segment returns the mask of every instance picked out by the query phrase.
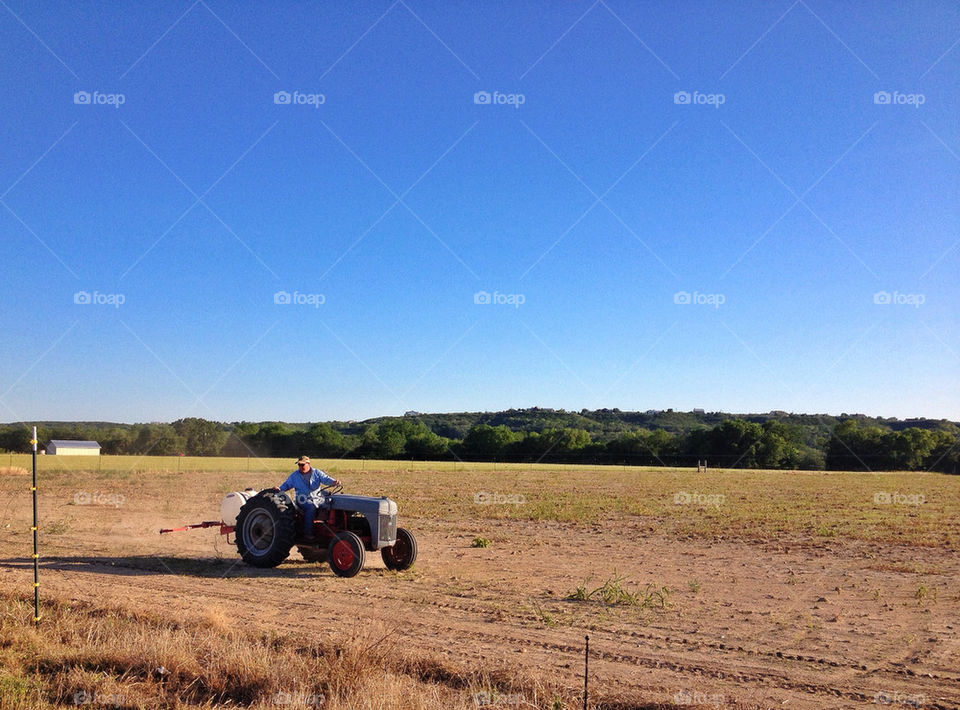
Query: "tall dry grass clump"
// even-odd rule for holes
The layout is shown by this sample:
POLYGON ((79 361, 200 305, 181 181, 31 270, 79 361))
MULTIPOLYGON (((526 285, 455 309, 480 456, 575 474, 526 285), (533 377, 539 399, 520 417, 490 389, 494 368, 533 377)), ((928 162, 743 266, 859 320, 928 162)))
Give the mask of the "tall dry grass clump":
POLYGON ((479 706, 476 698, 521 697, 525 707, 574 707, 572 695, 539 679, 506 671, 458 670, 427 654, 416 656, 404 654, 389 629, 365 629, 337 643, 328 640, 328 629, 318 628, 316 638, 247 630, 242 623, 232 623, 221 610, 210 607, 200 621, 172 620, 120 607, 98 608, 84 604, 46 601, 40 626, 32 626, 32 599, 0 591, 0 710, 32 710, 83 705, 132 709, 242 707, 251 709, 293 707, 332 710, 465 710, 479 706))

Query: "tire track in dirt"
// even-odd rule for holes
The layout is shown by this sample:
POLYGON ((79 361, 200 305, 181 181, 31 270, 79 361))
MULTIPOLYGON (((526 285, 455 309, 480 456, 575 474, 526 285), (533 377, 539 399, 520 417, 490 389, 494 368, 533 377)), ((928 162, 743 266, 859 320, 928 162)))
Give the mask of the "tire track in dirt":
MULTIPOLYGON (((673 646, 685 646, 687 651, 696 651, 703 647, 728 653, 736 653, 783 661, 792 661, 832 668, 842 668, 855 671, 934 679, 954 683, 960 683, 960 677, 931 672, 918 673, 908 668, 895 668, 879 666, 869 668, 866 664, 780 651, 766 650, 683 636, 674 636, 627 630, 614 632, 614 636, 627 636, 631 638, 673 646)), ((453 602, 435 599, 421 599, 416 604, 426 605, 445 610, 454 610, 472 614, 476 617, 491 617, 491 610, 481 603, 453 602)), ((410 603, 405 599, 397 595, 373 592, 366 589, 351 589, 351 596, 398 603, 410 603)), ((154 568, 105 561, 99 562, 85 562, 85 566, 96 567, 124 568, 143 572, 150 572, 163 576, 170 575, 154 568)), ((238 575, 229 579, 256 579, 247 575, 238 575)), ((172 576, 193 578, 189 575, 177 575, 172 576)), ((210 574, 209 579, 219 578, 210 574)), ((47 560, 65 559, 53 557, 47 560)))
MULTIPOLYGON (((641 695, 649 686, 638 679, 626 680, 624 671, 629 667, 670 672, 680 678, 710 678, 741 690, 746 686, 781 689, 801 694, 809 702, 842 699, 859 703, 872 702, 875 696, 862 691, 865 686, 885 678, 909 679, 910 693, 921 692, 928 698, 946 691, 942 684, 958 685, 958 679, 934 673, 922 678, 910 669, 874 668, 812 656, 751 649, 700 639, 635 631, 613 632, 592 629, 592 669, 599 681, 641 695), (627 647, 622 637, 655 645, 641 653, 627 647), (823 679, 824 670, 844 676, 823 679), (719 650, 726 658, 716 659, 719 650)), ((457 656, 502 657, 504 647, 523 649, 513 661, 531 667, 575 668, 583 653, 581 629, 531 629, 501 621, 494 632, 477 629, 478 617, 491 616, 490 609, 471 602, 422 599, 415 604, 432 607, 439 615, 436 619, 405 618, 396 633, 431 646, 444 639, 447 650, 459 649, 457 656)), ((89 601, 103 601, 102 586, 83 583, 88 578, 117 573, 117 569, 129 569, 120 596, 128 602, 143 594, 155 600, 158 593, 171 596, 182 605, 185 591, 194 604, 230 603, 232 612, 255 624, 264 622, 261 603, 280 595, 305 577, 267 577, 272 582, 284 580, 283 589, 257 594, 259 576, 229 577, 196 589, 197 576, 172 574, 121 563, 89 560, 78 564, 65 557, 46 557, 46 565, 71 564, 72 568, 60 572, 78 578, 74 581, 62 580, 74 592, 82 588, 89 601), (223 589, 224 584, 242 583, 241 590, 223 589)), ((327 615, 313 618, 330 621, 332 616, 349 623, 363 613, 388 624, 397 620, 376 611, 390 611, 390 605, 411 605, 410 601, 392 594, 372 592, 368 589, 351 589, 327 615)), ((292 598, 282 601, 285 610, 301 609, 307 617, 317 614, 317 604, 292 598)), ((927 708, 960 707, 960 692, 953 694, 949 706, 930 701, 927 708)), ((285 622, 282 616, 275 619, 292 630, 302 630, 302 623, 285 622)))

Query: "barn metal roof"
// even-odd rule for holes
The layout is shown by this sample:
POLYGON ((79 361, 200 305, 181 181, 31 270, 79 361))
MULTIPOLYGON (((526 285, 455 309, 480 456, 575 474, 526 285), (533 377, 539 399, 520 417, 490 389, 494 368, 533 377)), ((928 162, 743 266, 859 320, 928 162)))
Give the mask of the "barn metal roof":
POLYGON ((51 440, 49 443, 57 446, 61 448, 85 448, 100 447, 99 443, 95 441, 65 440, 51 440))

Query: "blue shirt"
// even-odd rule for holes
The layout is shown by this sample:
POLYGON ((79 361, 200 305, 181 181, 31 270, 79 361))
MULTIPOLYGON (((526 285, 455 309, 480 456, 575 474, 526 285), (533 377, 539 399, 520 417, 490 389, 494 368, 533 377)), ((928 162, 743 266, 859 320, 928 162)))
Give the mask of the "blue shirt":
POLYGON ((310 493, 318 489, 322 486, 332 484, 336 479, 329 476, 322 471, 311 467, 310 477, 306 477, 298 471, 293 471, 280 487, 280 491, 286 491, 292 489, 296 491, 299 499, 305 500, 309 498, 310 493))

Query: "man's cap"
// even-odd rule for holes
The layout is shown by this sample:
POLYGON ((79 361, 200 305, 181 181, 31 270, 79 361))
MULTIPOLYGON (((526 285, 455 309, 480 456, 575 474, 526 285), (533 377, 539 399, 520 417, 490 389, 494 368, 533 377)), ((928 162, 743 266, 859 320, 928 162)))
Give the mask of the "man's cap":
POLYGON ((310 461, 309 457, 305 456, 301 456, 296 462, 298 465, 304 463, 310 463, 310 461))

